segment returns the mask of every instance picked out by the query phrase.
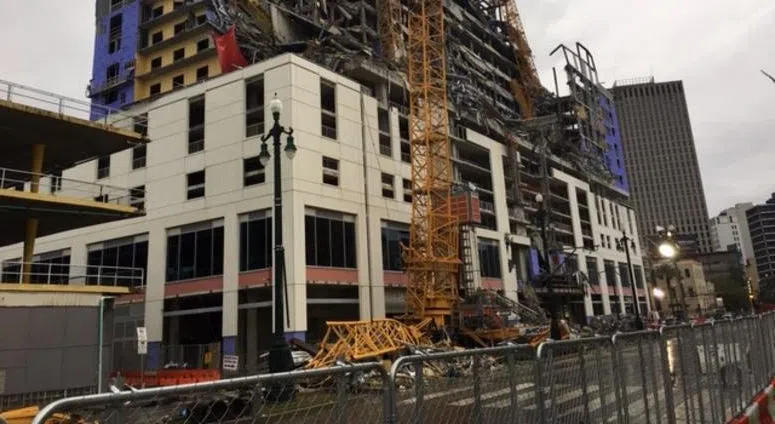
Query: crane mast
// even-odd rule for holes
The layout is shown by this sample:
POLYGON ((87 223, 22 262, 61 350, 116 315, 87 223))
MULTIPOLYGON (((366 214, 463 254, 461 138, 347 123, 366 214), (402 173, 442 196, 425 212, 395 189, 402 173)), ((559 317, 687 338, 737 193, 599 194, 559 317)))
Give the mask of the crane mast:
POLYGON ((418 319, 430 318, 438 326, 443 326, 450 316, 458 298, 458 222, 451 210, 451 191, 453 175, 451 163, 447 103, 444 16, 443 0, 410 0, 409 5, 407 56, 407 79, 409 87, 410 114, 409 121, 411 151, 411 171, 413 195, 409 245, 404 253, 408 282, 406 296, 407 306, 411 315, 418 319))

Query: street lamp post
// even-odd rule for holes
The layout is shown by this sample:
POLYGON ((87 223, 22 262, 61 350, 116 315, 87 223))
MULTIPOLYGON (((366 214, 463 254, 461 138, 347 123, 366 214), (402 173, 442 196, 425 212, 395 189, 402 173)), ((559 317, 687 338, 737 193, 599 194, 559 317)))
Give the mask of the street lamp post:
POLYGON ((638 331, 644 329, 644 324, 640 314, 639 303, 637 292, 637 283, 635 280, 629 247, 629 243, 633 241, 630 237, 629 238, 624 230, 622 234, 621 242, 624 246, 628 268, 629 278, 631 285, 635 318, 635 326, 638 331))
POLYGON ((548 212, 544 203, 543 194, 536 194, 536 201, 539 205, 538 215, 540 227, 540 235, 543 247, 543 255, 546 266, 546 276, 547 292, 549 297, 550 307, 550 337, 554 340, 561 340, 562 336, 559 321, 559 309, 558 299, 554 292, 550 250, 547 232, 548 216, 548 212))
MULTIPOLYGON (((274 156, 274 210, 273 214, 275 247, 274 280, 274 342, 269 352, 268 359, 269 370, 273 373, 293 370, 293 360, 289 344, 285 338, 284 329, 284 322, 285 310, 284 306, 285 276, 285 263, 282 228, 281 153, 281 136, 287 133, 287 142, 284 150, 289 160, 294 157, 297 149, 294 143, 292 127, 286 130, 279 122, 283 106, 276 93, 269 105, 274 121, 272 128, 261 139, 261 150, 259 156, 259 161, 265 168, 268 164, 270 157, 266 141, 273 138, 274 156)), ((289 387, 282 387, 282 391, 274 397, 278 400, 292 397, 294 391, 289 387)))

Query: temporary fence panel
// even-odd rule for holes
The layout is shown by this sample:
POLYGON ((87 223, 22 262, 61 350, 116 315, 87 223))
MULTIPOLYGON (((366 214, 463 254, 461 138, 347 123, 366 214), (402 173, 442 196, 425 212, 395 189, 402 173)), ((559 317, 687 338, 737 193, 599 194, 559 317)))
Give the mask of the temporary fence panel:
POLYGON ((615 355, 614 368, 616 373, 621 402, 621 414, 626 422, 667 423, 674 423, 674 411, 669 370, 669 362, 666 348, 660 333, 656 331, 639 331, 637 332, 616 334, 613 338, 615 355))
POLYGON ((109 424, 179 422, 194 423, 226 423, 249 422, 274 423, 345 424, 377 423, 383 421, 390 401, 390 394, 387 374, 380 363, 368 363, 355 365, 244 377, 192 384, 68 398, 48 404, 33 420, 33 424, 43 424, 56 413, 79 417, 82 422, 109 424))
POLYGON ((537 354, 537 369, 536 380, 539 387, 538 419, 529 422, 552 423, 594 423, 621 422, 620 400, 615 369, 615 356, 611 339, 606 337, 595 337, 565 341, 550 341, 539 346, 537 354))
POLYGON ((514 345, 499 347, 414 355, 401 357, 392 366, 390 374, 393 384, 394 402, 390 421, 396 423, 442 423, 446 424, 467 423, 512 423, 537 422, 537 389, 535 381, 535 349, 528 345, 514 345))
MULTIPOLYGON (((512 345, 488 348, 414 354, 398 358, 387 373, 382 364, 372 363, 227 379, 219 381, 68 398, 49 404, 35 420, 40 424, 55 413, 75 413, 86 421, 113 424, 136 422, 178 422, 349 423, 584 423, 677 423, 696 424, 728 422, 750 406, 754 397, 771 382, 775 371, 775 313, 752 317, 703 324, 666 327, 659 331, 643 331, 565 341, 548 341, 535 348, 528 345, 512 345), (280 394, 291 396, 288 402, 271 402, 280 394)), ((188 354, 171 349, 164 356, 188 358, 188 354)))

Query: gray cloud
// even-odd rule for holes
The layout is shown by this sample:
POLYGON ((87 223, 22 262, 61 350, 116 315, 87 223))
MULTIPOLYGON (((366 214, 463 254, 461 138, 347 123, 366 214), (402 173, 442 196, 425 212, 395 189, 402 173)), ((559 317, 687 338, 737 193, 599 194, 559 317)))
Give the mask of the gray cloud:
MULTIPOLYGON (((775 86, 758 72, 762 67, 775 73, 775 59, 770 45, 775 38, 775 3, 770 0, 737 0, 732 3, 725 0, 544 0, 517 1, 544 85, 552 87, 551 67, 561 65, 560 57, 549 57, 548 53, 560 43, 583 42, 595 55, 601 79, 610 85, 614 80, 653 75, 660 81, 684 79, 710 214, 735 202, 746 201, 762 202, 775 189, 775 139, 775 86)), ((94 0, 9 0, 0 2, 0 33, 4 42, 0 44, 0 78, 9 80, 82 99, 91 72, 94 26, 94 0)))

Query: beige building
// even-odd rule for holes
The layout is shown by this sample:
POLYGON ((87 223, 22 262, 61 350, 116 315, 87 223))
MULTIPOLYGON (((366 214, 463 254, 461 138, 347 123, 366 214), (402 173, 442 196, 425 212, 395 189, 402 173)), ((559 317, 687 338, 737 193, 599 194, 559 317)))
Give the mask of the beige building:
POLYGON ((715 290, 713 284, 705 279, 702 263, 692 259, 684 259, 674 262, 666 262, 656 265, 653 270, 655 285, 660 291, 656 291, 662 296, 655 296, 655 307, 663 317, 673 316, 678 318, 682 317, 682 311, 686 311, 685 317, 691 318, 701 316, 713 311, 717 308, 715 290))

